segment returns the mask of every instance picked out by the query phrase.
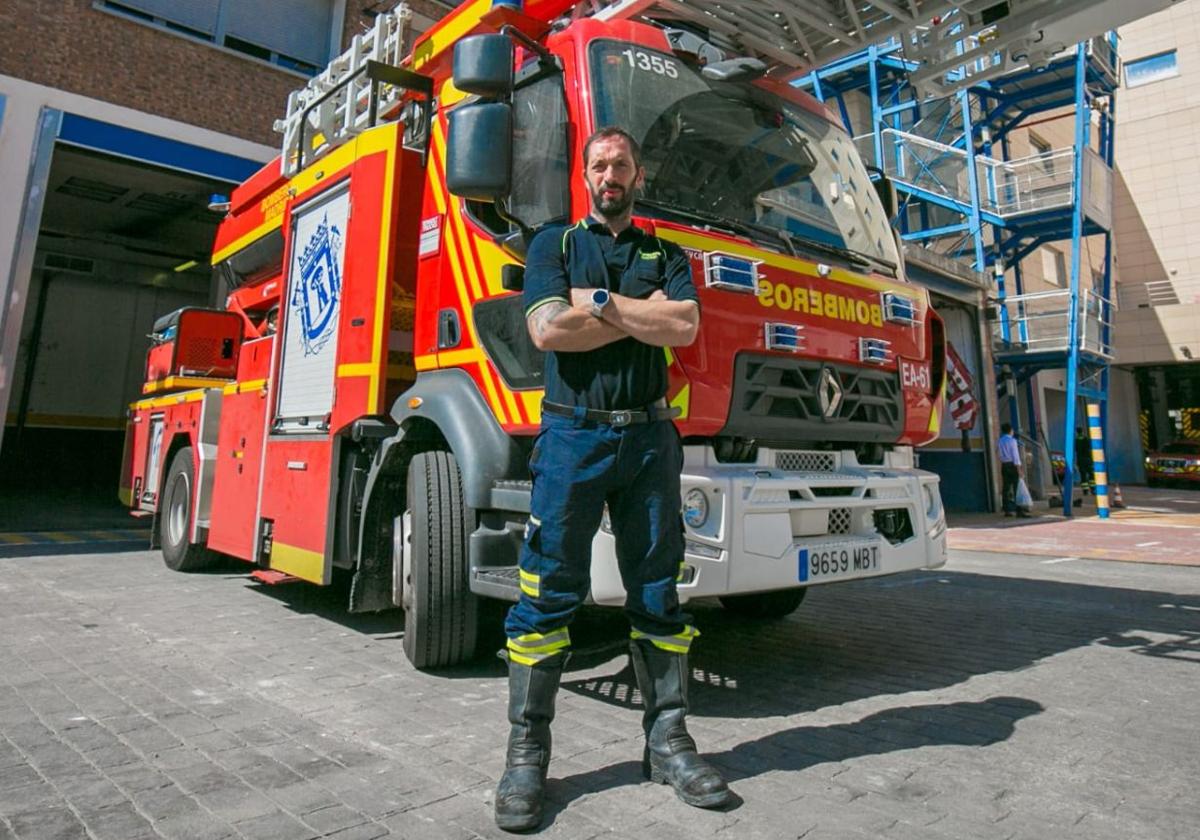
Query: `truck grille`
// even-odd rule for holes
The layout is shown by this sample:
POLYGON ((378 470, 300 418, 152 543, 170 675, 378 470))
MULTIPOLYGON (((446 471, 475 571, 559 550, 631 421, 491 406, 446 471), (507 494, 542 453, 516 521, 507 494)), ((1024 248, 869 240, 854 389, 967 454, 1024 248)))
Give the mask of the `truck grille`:
POLYGON ((834 472, 837 468, 838 457, 836 453, 805 451, 776 451, 775 456, 775 468, 785 471, 806 472, 834 472))
POLYGON ((852 521, 850 508, 834 508, 829 511, 828 533, 832 535, 842 535, 850 533, 852 521))
POLYGON ((729 416, 722 434, 755 439, 763 443, 793 444, 800 441, 835 441, 889 442, 896 440, 903 431, 903 400, 896 371, 829 364, 814 360, 741 353, 736 359, 729 416))

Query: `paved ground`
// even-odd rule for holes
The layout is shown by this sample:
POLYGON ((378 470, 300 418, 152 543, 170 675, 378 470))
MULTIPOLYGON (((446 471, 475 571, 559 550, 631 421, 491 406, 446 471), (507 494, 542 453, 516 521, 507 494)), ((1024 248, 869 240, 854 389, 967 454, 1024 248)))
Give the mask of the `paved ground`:
MULTIPOLYGON (((575 657, 560 698, 547 837, 705 838, 1121 838, 1193 838, 1200 834, 1197 676, 1200 665, 1200 569, 957 552, 945 570, 815 590, 790 620, 770 625, 736 624, 715 605, 698 605, 692 728, 700 744, 728 774, 740 802, 723 814, 691 810, 639 777, 639 715, 618 621, 601 611, 583 616, 575 638, 592 652, 575 657)), ((504 680, 498 660, 431 676, 413 671, 402 657, 400 616, 344 618, 339 593, 298 584, 268 590, 246 581, 238 567, 192 577, 167 572, 155 553, 12 557, 0 562, 0 838, 284 838, 467 838, 504 836, 492 826, 490 806, 504 739, 504 680)))
POLYGON ((1111 510, 1108 520, 1097 519, 1093 497, 1088 497, 1072 518, 1063 518, 1060 508, 1040 509, 1030 519, 1013 519, 994 514, 960 514, 950 516, 949 544, 952 549, 1000 552, 1018 550, 1022 553, 1054 557, 1079 557, 1134 562, 1200 566, 1200 552, 1196 548, 1200 535, 1200 491, 1180 488, 1152 488, 1129 486, 1124 491, 1125 508, 1111 510))

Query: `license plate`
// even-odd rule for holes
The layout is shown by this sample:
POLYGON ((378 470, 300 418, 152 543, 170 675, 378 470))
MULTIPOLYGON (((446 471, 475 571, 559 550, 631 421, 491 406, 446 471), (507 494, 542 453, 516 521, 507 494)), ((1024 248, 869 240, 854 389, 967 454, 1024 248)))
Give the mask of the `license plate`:
POLYGON ((817 549, 800 549, 798 553, 798 579, 802 582, 821 582, 847 576, 854 576, 863 572, 877 572, 880 568, 878 546, 861 546, 857 547, 817 549))
POLYGON ((1174 474, 1180 472, 1179 468, 1171 467, 1160 467, 1160 472, 1170 474, 1174 474))

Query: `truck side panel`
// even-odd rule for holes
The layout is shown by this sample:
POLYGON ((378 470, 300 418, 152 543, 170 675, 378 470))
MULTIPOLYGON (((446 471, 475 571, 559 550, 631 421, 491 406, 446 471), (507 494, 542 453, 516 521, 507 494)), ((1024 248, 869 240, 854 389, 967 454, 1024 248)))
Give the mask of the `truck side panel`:
POLYGON ((218 453, 208 543, 210 548, 247 561, 255 560, 254 540, 259 479, 261 468, 266 411, 267 380, 274 338, 268 337, 245 343, 240 357, 238 381, 225 387, 220 431, 218 437, 218 453))
POLYGON ((420 171, 410 166, 416 157, 400 150, 400 126, 393 124, 370 131, 319 163, 321 177, 297 175, 295 209, 288 209, 289 246, 287 282, 281 306, 281 337, 277 376, 268 399, 272 413, 264 455, 258 538, 270 523, 270 567, 320 584, 331 581, 335 507, 340 433, 361 416, 380 414, 387 381, 392 312, 391 297, 398 269, 412 277, 413 248, 404 250, 409 259, 403 267, 395 263, 397 239, 415 239, 417 215, 407 206, 420 198, 420 171), (414 183, 401 183, 406 172, 414 183))

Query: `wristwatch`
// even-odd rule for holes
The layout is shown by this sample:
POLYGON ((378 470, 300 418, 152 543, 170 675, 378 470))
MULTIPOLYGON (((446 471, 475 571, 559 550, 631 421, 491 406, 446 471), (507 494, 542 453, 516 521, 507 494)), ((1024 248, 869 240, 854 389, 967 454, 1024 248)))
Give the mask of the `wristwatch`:
POLYGON ((604 311, 611 300, 611 295, 606 289, 593 289, 591 297, 591 314, 598 319, 603 317, 604 311))

